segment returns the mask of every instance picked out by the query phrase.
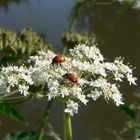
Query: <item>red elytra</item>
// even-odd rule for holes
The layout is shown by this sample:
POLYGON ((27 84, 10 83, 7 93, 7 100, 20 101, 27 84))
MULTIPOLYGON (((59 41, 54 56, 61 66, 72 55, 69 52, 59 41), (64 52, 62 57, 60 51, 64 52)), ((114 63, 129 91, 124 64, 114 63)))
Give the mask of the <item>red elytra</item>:
POLYGON ((67 72, 66 77, 70 82, 74 83, 78 83, 78 76, 77 78, 76 74, 72 73, 68 73, 67 72))
POLYGON ((52 64, 57 63, 55 64, 60 64, 64 62, 65 61, 65 57, 62 55, 58 55, 54 57, 52 63, 52 64))

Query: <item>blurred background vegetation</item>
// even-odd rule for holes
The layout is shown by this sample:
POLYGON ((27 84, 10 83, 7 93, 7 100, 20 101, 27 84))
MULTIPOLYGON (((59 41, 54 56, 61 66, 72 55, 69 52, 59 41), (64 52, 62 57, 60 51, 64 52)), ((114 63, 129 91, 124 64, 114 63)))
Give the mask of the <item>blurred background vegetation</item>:
MULTIPOLYGON (((14 64, 18 65, 25 61, 30 55, 34 55, 40 50, 54 49, 57 52, 62 51, 63 47, 68 48, 72 48, 79 43, 85 43, 89 45, 96 43, 106 57, 112 60, 116 56, 122 56, 134 66, 137 68, 135 71, 137 77, 139 78, 140 65, 139 66, 140 54, 139 56, 140 48, 140 5, 139 0, 125 0, 121 3, 116 0, 62 0, 58 2, 58 0, 51 1, 49 0, 0 0, 0 65, 3 66, 14 64)), ((140 104, 139 80, 137 80, 138 86, 130 88, 123 84, 121 90, 123 91, 126 105, 117 108, 112 105, 107 105, 104 101, 100 100, 92 103, 89 103, 87 107, 81 107, 78 115, 73 118, 73 124, 74 138, 76 140, 122 140, 134 140, 140 137, 140 104)), ((43 111, 46 105, 46 100, 36 100, 30 97, 30 100, 24 99, 20 97, 13 101, 6 99, 8 98, 3 99, 0 95, 0 139, 9 140, 28 140, 37 139, 38 132, 37 131, 40 126, 41 119, 44 113, 43 111), (19 133, 13 133, 17 131, 19 133)), ((47 131, 46 132, 47 140, 52 139, 60 140, 59 135, 62 136, 62 121, 61 102, 56 102, 52 107, 51 113, 49 118, 46 119, 51 123, 46 124, 47 131), (55 133, 54 129, 55 129, 58 134, 55 133), (56 112, 58 117, 56 119, 56 112)))

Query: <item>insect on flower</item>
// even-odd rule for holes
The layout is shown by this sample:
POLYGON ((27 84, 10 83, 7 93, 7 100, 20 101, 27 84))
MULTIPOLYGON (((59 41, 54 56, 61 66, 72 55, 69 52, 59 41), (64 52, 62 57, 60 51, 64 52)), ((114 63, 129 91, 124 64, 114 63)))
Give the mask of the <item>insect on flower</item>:
POLYGON ((72 73, 68 73, 63 76, 64 77, 70 81, 70 82, 74 83, 78 83, 78 78, 76 74, 72 73))
POLYGON ((52 61, 52 64, 60 64, 61 66, 61 62, 62 64, 65 60, 65 57, 62 55, 58 55, 54 57, 52 61))

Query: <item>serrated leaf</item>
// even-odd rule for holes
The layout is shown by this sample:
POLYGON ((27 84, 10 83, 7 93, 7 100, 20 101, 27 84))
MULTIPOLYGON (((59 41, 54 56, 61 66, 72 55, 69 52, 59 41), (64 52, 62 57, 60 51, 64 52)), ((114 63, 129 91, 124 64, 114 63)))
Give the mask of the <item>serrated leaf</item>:
POLYGON ((135 117, 135 111, 128 106, 124 105, 119 106, 119 108, 126 114, 129 119, 134 119, 135 117))
POLYGON ((15 132, 7 134, 2 140, 36 140, 38 135, 38 133, 34 131, 17 131, 19 132, 15 132))
POLYGON ((10 104, 0 103, 0 113, 5 115, 21 123, 26 124, 27 124, 27 122, 16 110, 14 106, 10 104))

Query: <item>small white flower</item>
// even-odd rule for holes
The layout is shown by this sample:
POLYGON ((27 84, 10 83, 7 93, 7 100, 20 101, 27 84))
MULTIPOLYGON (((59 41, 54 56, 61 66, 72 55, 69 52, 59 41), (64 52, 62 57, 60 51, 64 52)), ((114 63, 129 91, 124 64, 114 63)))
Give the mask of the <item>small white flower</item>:
POLYGON ((123 63, 123 59, 119 58, 116 58, 114 62, 117 67, 118 67, 118 71, 124 74, 131 73, 132 73, 132 69, 128 66, 124 64, 123 63))
POLYGON ((38 68, 36 70, 35 68, 32 72, 32 76, 31 74, 34 85, 43 85, 47 82, 49 78, 49 74, 45 72, 45 71, 38 68))
POLYGON ((112 98, 116 104, 116 106, 123 105, 124 103, 122 100, 122 95, 118 93, 114 93, 113 95, 112 93, 112 98))
POLYGON ((73 60, 72 59, 72 63, 71 61, 73 67, 74 67, 83 71, 87 71, 90 67, 90 63, 85 61, 86 62, 81 62, 78 60, 79 61, 73 60))
POLYGON ((110 71, 114 71, 112 72, 118 71, 118 68, 115 64, 115 63, 106 62, 102 65, 104 65, 104 68, 110 71))
POLYGON ((19 89, 20 93, 24 95, 25 96, 29 94, 28 90, 29 88, 29 86, 25 85, 19 85, 19 89))
POLYGON ((86 105, 88 101, 89 100, 85 98, 87 97, 83 94, 78 94, 77 97, 82 103, 86 105))
POLYGON ((94 101, 98 99, 102 94, 102 92, 97 90, 92 91, 94 90, 92 90, 90 94, 87 95, 88 97, 93 99, 94 101))
POLYGON ((63 99, 65 96, 69 96, 70 92, 70 90, 66 87, 61 87, 60 89, 60 93, 63 99))
POLYGON ((114 74, 115 78, 113 78, 117 81, 121 81, 122 82, 123 77, 124 79, 124 75, 118 72, 115 72, 114 74))
POLYGON ((20 76, 20 78, 25 80, 27 83, 27 84, 32 85, 33 85, 33 81, 30 74, 26 75, 28 74, 21 73, 20 76))
POLYGON ((85 86, 83 85, 89 84, 88 80, 87 80, 83 78, 79 78, 78 83, 80 86, 85 86))
POLYGON ((72 116, 75 114, 73 113, 78 113, 78 105, 79 107, 78 103, 75 102, 71 100, 70 99, 67 103, 67 108, 66 106, 65 112, 70 114, 72 116))
POLYGON ((49 88, 57 90, 59 87, 59 82, 58 81, 53 79, 49 79, 48 84, 48 88, 51 89, 49 88))
POLYGON ((48 93, 47 94, 48 99, 50 102, 50 100, 55 98, 58 97, 59 94, 57 90, 53 89, 50 89, 48 93))
POLYGON ((76 85, 72 87, 71 90, 71 94, 75 96, 76 97, 78 97, 76 96, 82 93, 82 88, 78 86, 77 87, 76 85))
POLYGON ((130 86, 132 84, 137 85, 135 81, 137 80, 137 78, 132 76, 133 75, 128 73, 127 75, 127 79, 128 79, 130 86))
POLYGON ((13 86, 18 85, 18 80, 16 75, 11 75, 9 76, 8 77, 8 81, 6 82, 8 82, 10 86, 15 87, 13 86))
POLYGON ((102 88, 106 86, 107 84, 107 80, 101 77, 97 79, 98 80, 92 81, 90 82, 90 86, 98 88, 102 87, 102 88))

